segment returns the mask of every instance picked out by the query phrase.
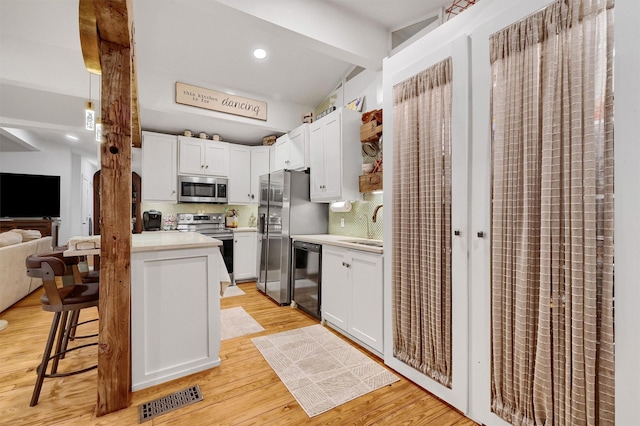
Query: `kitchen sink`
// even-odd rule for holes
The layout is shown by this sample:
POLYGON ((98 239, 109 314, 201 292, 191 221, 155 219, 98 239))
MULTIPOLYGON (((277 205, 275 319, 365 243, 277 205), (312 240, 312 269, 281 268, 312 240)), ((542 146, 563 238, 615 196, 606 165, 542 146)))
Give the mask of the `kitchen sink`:
POLYGON ((377 247, 383 247, 383 243, 382 241, 374 240, 341 240, 341 242, 348 243, 358 244, 363 245, 377 247))

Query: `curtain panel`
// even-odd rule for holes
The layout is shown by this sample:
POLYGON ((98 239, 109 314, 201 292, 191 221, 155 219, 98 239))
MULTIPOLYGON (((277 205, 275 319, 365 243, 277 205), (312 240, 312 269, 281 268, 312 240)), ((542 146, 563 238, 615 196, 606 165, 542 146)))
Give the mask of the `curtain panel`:
POLYGON ((613 244, 613 99, 612 82, 613 36, 613 0, 561 0, 493 35, 490 41, 493 82, 491 102, 492 136, 491 286, 492 296, 492 370, 491 375, 492 411, 515 425, 614 425, 613 244))
POLYGON ((449 58, 398 84, 393 88, 394 110, 394 167, 393 200, 395 220, 392 225, 393 345, 395 357, 445 386, 451 387, 451 169, 452 59, 449 58))

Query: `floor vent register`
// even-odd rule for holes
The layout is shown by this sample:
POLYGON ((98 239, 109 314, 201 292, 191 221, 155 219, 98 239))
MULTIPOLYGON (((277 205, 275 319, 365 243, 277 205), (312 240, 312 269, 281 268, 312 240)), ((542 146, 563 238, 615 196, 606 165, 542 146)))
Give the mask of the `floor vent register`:
POLYGON ((165 413, 203 400, 202 394, 198 385, 193 386, 188 388, 160 398, 150 401, 139 406, 139 423, 142 423, 165 413))

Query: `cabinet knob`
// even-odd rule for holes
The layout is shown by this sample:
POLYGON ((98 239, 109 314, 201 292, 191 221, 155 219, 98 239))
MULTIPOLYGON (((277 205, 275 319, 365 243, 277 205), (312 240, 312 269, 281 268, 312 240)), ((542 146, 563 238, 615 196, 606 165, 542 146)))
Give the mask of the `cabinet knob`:
POLYGON ((460 234, 460 230, 454 230, 454 235, 456 236, 460 236, 461 232, 460 234))
POLYGON ((208 165, 206 165, 205 168, 208 168, 208 165))
POLYGON ((485 235, 483 231, 479 231, 478 233, 477 231, 477 237, 480 238, 484 238, 485 235))

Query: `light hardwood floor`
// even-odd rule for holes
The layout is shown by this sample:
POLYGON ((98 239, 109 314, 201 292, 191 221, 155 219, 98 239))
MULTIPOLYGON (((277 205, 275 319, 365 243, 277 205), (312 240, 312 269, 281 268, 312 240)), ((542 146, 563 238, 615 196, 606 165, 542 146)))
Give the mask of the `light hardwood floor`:
MULTIPOLYGON (((449 425, 470 426, 476 424, 400 375, 400 381, 370 393, 313 418, 308 417, 251 342, 251 338, 315 324, 317 321, 298 310, 276 305, 255 289, 255 283, 238 284, 246 295, 221 299, 221 309, 241 306, 265 328, 264 332, 223 341, 221 347, 221 366, 133 393, 129 408, 97 418, 95 412, 97 370, 61 379, 45 379, 38 406, 28 407, 36 376, 35 369, 39 362, 53 314, 42 310, 39 301, 40 289, 1 314, 0 318, 9 321, 9 327, 0 333, 0 425, 138 425, 138 406, 149 401, 198 384, 205 400, 159 416, 144 423, 148 425, 340 425, 352 424, 365 425, 377 424, 394 425, 403 424, 444 426, 449 425)), ((65 363, 89 365, 95 361, 96 346, 77 351, 62 361, 60 369, 64 371, 65 363)), ((85 330, 98 329, 96 324, 85 326, 85 330)), ((94 311, 89 311, 82 319, 98 314, 94 311)), ((382 364, 380 359, 363 350, 371 358, 382 364)))

